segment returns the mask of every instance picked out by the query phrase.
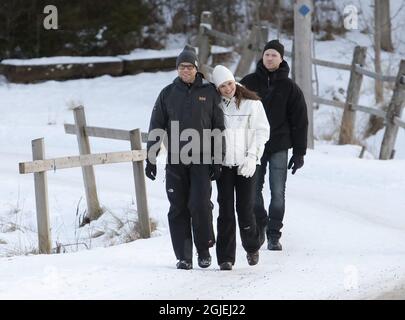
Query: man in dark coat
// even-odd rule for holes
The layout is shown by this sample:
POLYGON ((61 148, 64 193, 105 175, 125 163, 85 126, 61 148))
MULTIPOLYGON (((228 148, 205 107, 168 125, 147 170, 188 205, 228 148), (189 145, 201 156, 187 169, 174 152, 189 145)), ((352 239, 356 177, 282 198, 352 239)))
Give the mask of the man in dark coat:
POLYGON ((258 177, 255 211, 258 224, 266 227, 269 250, 283 250, 280 242, 282 223, 285 210, 285 190, 287 175, 287 168, 292 170, 292 175, 303 166, 307 145, 307 133, 308 121, 306 104, 303 93, 296 83, 288 77, 290 69, 287 63, 283 58, 284 52, 284 46, 277 40, 272 40, 265 45, 262 58, 257 64, 256 71, 244 77, 241 81, 247 88, 258 93, 261 98, 271 128, 270 139, 266 144, 264 153, 261 160, 260 173, 258 177), (269 166, 269 181, 271 193, 271 199, 267 215, 264 205, 262 193, 267 166, 269 166), (293 149, 292 155, 287 166, 289 148, 293 149))
POLYGON ((224 129, 224 122, 223 113, 219 106, 220 98, 213 84, 203 79, 203 75, 198 72, 198 63, 196 53, 192 47, 186 46, 177 59, 176 66, 178 73, 178 77, 161 91, 156 102, 151 116, 147 146, 148 156, 145 172, 150 179, 155 180, 156 174, 156 156, 163 138, 159 132, 167 133, 167 144, 168 155, 166 169, 166 190, 170 205, 168 216, 170 232, 175 255, 178 260, 177 269, 192 269, 193 238, 198 254, 198 263, 200 267, 205 268, 209 266, 212 260, 208 249, 214 245, 215 240, 212 222, 211 180, 216 180, 221 172, 221 165, 225 146, 220 146, 220 155, 213 153, 214 149, 211 143, 205 144, 204 134, 214 131, 221 136, 224 129), (212 159, 216 156, 215 165, 212 159), (157 143, 156 137, 161 137, 157 143))

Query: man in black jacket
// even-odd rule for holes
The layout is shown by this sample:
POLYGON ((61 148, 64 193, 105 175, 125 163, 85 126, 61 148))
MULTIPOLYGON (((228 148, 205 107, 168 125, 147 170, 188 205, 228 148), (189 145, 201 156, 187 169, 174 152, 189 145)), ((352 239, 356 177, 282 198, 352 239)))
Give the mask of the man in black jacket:
POLYGON ((282 223, 285 210, 285 190, 287 175, 287 168, 292 170, 292 175, 303 166, 307 145, 307 131, 308 123, 306 103, 302 91, 294 81, 288 77, 290 69, 287 62, 283 60, 284 46, 277 40, 272 40, 265 45, 262 58, 257 64, 256 71, 244 77, 241 81, 246 87, 258 93, 261 98, 271 128, 270 139, 266 144, 264 153, 262 157, 257 186, 257 196, 255 206, 256 217, 259 225, 265 226, 269 250, 283 250, 280 242, 282 223), (262 193, 267 166, 269 164, 269 181, 271 193, 271 200, 267 215, 264 205, 262 193), (287 166, 288 149, 292 147, 293 152, 287 166))
MULTIPOLYGON (((209 266, 212 260, 208 249, 214 245, 215 240, 212 222, 211 180, 216 180, 221 172, 221 165, 225 146, 220 146, 220 155, 216 154, 216 164, 211 163, 214 155, 212 144, 207 142, 206 133, 214 131, 221 136, 224 129, 224 120, 222 111, 219 106, 220 98, 213 84, 206 81, 198 70, 198 64, 196 54, 192 47, 186 46, 177 59, 176 64, 178 76, 173 82, 161 91, 153 109, 150 123, 147 147, 148 157, 145 170, 148 178, 155 181, 156 173, 156 156, 163 138, 161 132, 167 133, 167 144, 168 155, 166 169, 166 190, 170 205, 168 216, 170 232, 175 255, 178 260, 177 269, 192 269, 193 238, 198 254, 198 263, 200 267, 205 268, 209 266), (156 136, 161 138, 156 144, 156 136)), ((208 140, 212 139, 211 135, 208 140)))

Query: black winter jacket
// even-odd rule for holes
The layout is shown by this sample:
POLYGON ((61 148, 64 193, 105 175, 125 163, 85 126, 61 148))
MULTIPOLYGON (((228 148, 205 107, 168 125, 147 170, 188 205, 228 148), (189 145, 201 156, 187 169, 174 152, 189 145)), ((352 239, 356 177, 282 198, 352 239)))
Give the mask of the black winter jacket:
MULTIPOLYGON (((161 91, 155 103, 151 117, 149 129, 149 133, 155 129, 161 129, 167 132, 168 144, 168 160, 170 164, 174 155, 178 157, 180 152, 187 150, 189 155, 192 153, 187 148, 181 149, 191 140, 190 136, 186 142, 179 138, 184 129, 195 129, 199 134, 200 140, 198 141, 200 145, 199 154, 200 162, 203 161, 203 156, 212 159, 213 155, 213 139, 211 142, 211 149, 203 148, 203 130, 208 129, 213 130, 218 128, 221 133, 225 129, 223 112, 219 106, 220 97, 214 85, 204 79, 202 73, 197 73, 196 78, 193 84, 189 85, 185 83, 178 77, 161 91), (172 135, 179 147, 172 147, 172 135), (173 121, 177 121, 179 133, 177 133, 176 125, 173 121)), ((155 144, 155 139, 149 136, 147 146, 148 155, 151 146, 155 144)), ((223 157, 217 160, 220 164, 225 154, 225 146, 223 142, 219 157, 223 157)))
POLYGON ((296 83, 288 77, 290 69, 286 61, 282 61, 278 69, 273 72, 268 71, 264 65, 261 59, 257 64, 256 72, 246 75, 240 82, 249 89, 258 93, 261 98, 271 129, 270 138, 265 147, 265 152, 272 153, 282 150, 293 148, 293 154, 302 155, 306 155, 307 141, 307 130, 308 126, 307 109, 303 93, 296 83))

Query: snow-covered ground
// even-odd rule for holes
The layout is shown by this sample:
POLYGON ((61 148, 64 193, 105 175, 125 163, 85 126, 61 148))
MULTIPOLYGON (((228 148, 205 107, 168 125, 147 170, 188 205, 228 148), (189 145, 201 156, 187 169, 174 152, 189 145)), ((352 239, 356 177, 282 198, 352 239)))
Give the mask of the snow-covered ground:
MULTIPOLYGON (((285 251, 275 253, 262 249, 260 265, 248 267, 242 248, 238 246, 237 261, 234 271, 227 273, 219 272, 214 259, 213 266, 207 270, 196 269, 189 272, 176 271, 168 230, 166 215, 168 209, 163 180, 163 165, 159 165, 159 176, 156 182, 147 181, 151 217, 158 223, 153 238, 106 248, 101 247, 123 242, 129 237, 131 223, 136 219, 133 181, 130 163, 95 167, 100 202, 108 209, 107 213, 90 227, 78 229, 78 218, 85 209, 85 200, 79 202, 84 193, 80 169, 68 169, 48 173, 49 198, 53 243, 76 244, 65 248, 69 251, 80 251, 62 255, 42 256, 12 256, 34 250, 37 245, 33 175, 18 175, 18 162, 31 160, 31 140, 44 136, 47 158, 78 154, 75 137, 64 133, 63 122, 73 122, 73 115, 69 107, 80 102, 84 105, 89 125, 126 129, 140 128, 146 131, 151 108, 158 92, 175 77, 175 72, 158 72, 115 78, 107 76, 93 79, 52 82, 31 85, 9 84, 0 87, 2 106, 0 150, 1 157, 0 242, 1 253, 0 298, 94 298, 201 299, 340 298, 366 297, 388 290, 405 276, 405 258, 403 246, 405 239, 405 201, 403 197, 405 189, 405 160, 377 161, 368 153, 366 159, 358 159, 360 146, 336 146, 319 140, 314 151, 308 151, 305 167, 294 176, 288 175, 287 208, 283 240, 285 251), (102 237, 89 238, 97 231, 105 232, 102 237), (29 289, 21 291, 21 283, 29 289), (94 248, 90 251, 84 250, 85 246, 94 248)), ((129 150, 129 143, 95 138, 91 138, 92 152, 129 150)), ((213 200, 217 196, 214 186, 213 200)), ((265 195, 268 201, 268 186, 265 195)))
MULTIPOLYGON (((282 241, 284 251, 271 252, 262 247, 258 266, 248 266, 242 247, 238 241, 236 267, 230 272, 220 272, 212 249, 213 263, 209 269, 198 269, 195 256, 193 271, 176 270, 167 221, 168 204, 164 186, 164 157, 160 158, 157 181, 147 181, 150 215, 157 227, 151 239, 128 242, 134 238, 133 226, 137 218, 131 163, 95 166, 99 200, 107 211, 100 219, 82 228, 77 227, 86 209, 81 169, 66 169, 47 173, 53 246, 60 245, 68 253, 57 255, 34 255, 37 245, 35 201, 33 174, 19 175, 17 163, 31 160, 31 140, 44 136, 46 158, 78 155, 76 136, 64 134, 63 123, 73 123, 72 107, 82 104, 85 108, 88 125, 130 130, 137 127, 146 132, 152 107, 160 90, 174 79, 176 72, 157 72, 121 77, 102 76, 98 78, 58 82, 54 81, 27 85, 0 82, 0 178, 0 299, 33 299, 331 299, 376 298, 405 283, 405 145, 405 130, 400 129, 397 140, 395 161, 376 161, 382 132, 366 141, 369 151, 362 160, 358 158, 362 147, 352 145, 338 146, 334 144, 340 123, 341 111, 323 105, 315 113, 315 149, 308 151, 304 167, 293 176, 289 173, 286 192, 287 204, 282 241)), ((350 63, 354 46, 358 44, 370 46, 370 38, 359 32, 352 32, 332 42, 316 42, 316 56, 321 59, 350 63)), ((343 99, 349 76, 348 72, 318 67, 320 96, 343 99)), ((129 142, 90 138, 92 153, 130 150, 129 142)), ((360 104, 373 106, 373 82, 365 77, 360 104)), ((396 54, 383 54, 388 70, 395 70, 401 56, 402 46, 396 54)), ((361 139, 368 117, 358 112, 356 133, 361 139)), ((213 188, 214 219, 218 213, 215 184, 213 188)), ((269 202, 269 188, 265 184, 265 201, 269 202)), ((284 38, 286 49, 290 49, 291 41, 284 38)), ((389 102, 390 92, 387 88, 385 94, 389 102)))

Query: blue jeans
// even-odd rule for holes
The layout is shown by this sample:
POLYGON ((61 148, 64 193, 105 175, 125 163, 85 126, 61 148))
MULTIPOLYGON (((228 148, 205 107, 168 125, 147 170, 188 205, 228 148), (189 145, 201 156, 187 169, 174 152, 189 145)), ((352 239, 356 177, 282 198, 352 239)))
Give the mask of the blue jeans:
POLYGON ((282 233, 280 231, 283 226, 283 220, 285 209, 285 191, 287 176, 287 172, 288 150, 283 150, 270 154, 265 153, 261 159, 261 163, 257 180, 256 191, 255 212, 257 223, 258 225, 263 227, 267 225, 267 239, 272 238, 279 239, 282 233), (269 182, 271 194, 271 199, 267 214, 265 207, 262 193, 267 167, 269 164, 269 182))

